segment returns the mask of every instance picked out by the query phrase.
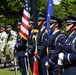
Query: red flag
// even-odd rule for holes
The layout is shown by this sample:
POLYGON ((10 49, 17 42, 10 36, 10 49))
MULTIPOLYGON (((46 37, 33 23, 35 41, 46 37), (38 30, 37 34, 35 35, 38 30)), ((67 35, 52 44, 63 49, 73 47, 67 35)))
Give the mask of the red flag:
POLYGON ((28 39, 29 31, 29 24, 30 16, 29 12, 30 8, 29 10, 30 6, 29 8, 29 2, 30 1, 26 0, 24 10, 23 9, 22 22, 20 31, 20 35, 26 40, 28 39))
MULTIPOLYGON (((34 61, 33 70, 33 75, 38 75, 38 63, 35 59, 34 61)), ((35 58, 37 54, 35 54, 34 56, 35 58)))

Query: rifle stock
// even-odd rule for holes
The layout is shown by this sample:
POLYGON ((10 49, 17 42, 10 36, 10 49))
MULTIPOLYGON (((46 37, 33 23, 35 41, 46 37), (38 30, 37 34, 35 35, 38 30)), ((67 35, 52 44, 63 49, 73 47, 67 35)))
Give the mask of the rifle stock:
POLYGON ((62 65, 59 65, 58 74, 59 75, 61 75, 62 71, 62 65))
POLYGON ((31 74, 29 73, 32 73, 30 66, 29 58, 27 56, 28 67, 28 71, 29 75, 31 74))
POLYGON ((49 75, 48 67, 46 67, 47 75, 49 75))
POLYGON ((14 61, 15 71, 15 75, 18 75, 17 66, 17 59, 15 54, 16 52, 14 49, 14 61))

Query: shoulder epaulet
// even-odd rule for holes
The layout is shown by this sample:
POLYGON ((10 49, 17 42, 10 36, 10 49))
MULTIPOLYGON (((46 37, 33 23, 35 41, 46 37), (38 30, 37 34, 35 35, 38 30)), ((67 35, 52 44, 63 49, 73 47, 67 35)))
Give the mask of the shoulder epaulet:
POLYGON ((45 30, 45 33, 48 33, 48 30, 45 30))
POLYGON ((41 43, 43 40, 44 35, 48 32, 47 31, 46 29, 45 32, 42 34, 41 43))

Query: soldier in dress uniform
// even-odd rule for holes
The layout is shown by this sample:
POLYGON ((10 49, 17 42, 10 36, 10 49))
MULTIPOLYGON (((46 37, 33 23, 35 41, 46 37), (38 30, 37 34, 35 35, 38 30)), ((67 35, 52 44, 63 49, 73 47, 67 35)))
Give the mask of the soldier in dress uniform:
POLYGON ((46 24, 45 20, 45 16, 43 15, 39 15, 38 19, 39 33, 37 35, 37 41, 36 39, 37 43, 37 48, 38 56, 37 54, 36 58, 34 58, 34 54, 36 45, 36 42, 33 43, 32 48, 30 48, 29 53, 31 55, 33 55, 33 57, 38 63, 38 67, 39 75, 46 75, 45 71, 46 73, 45 69, 46 67, 45 66, 45 62, 46 58, 45 60, 46 53, 47 41, 47 39, 48 35, 47 35, 45 27, 45 22, 46 24))
POLYGON ((16 27, 18 27, 17 40, 15 45, 16 55, 18 58, 19 67, 22 75, 27 75, 27 71, 26 60, 25 54, 26 50, 26 45, 27 41, 21 37, 19 33, 21 24, 22 22, 21 23, 19 19, 18 26, 16 27))
POLYGON ((62 45, 65 39, 65 36, 64 36, 59 28, 63 27, 62 26, 61 22, 62 24, 62 20, 54 16, 51 16, 50 24, 50 28, 52 31, 52 33, 48 41, 48 52, 49 50, 48 58, 49 56, 48 62, 47 60, 45 64, 46 66, 47 67, 48 67, 49 74, 52 75, 58 75, 58 69, 59 67, 57 63, 58 57, 58 55, 61 51, 62 45))
POLYGON ((5 52, 7 41, 7 33, 5 31, 5 26, 1 26, 0 29, 0 56, 1 62, 2 64, 3 62, 2 67, 6 67, 6 50, 5 52))
POLYGON ((28 39, 27 44, 27 52, 25 54, 29 59, 31 71, 33 72, 33 64, 34 58, 33 60, 33 55, 30 51, 30 50, 32 47, 35 41, 33 37, 34 33, 34 30, 33 21, 34 20, 30 19, 29 24, 29 32, 30 30, 28 39))
POLYGON ((12 30, 12 25, 11 24, 7 24, 6 28, 7 30, 8 36, 7 41, 9 53, 10 58, 12 67, 9 69, 12 70, 14 69, 14 47, 16 43, 16 36, 17 36, 16 32, 12 30))
POLYGON ((46 17, 43 15, 39 14, 38 20, 39 32, 37 36, 37 54, 36 58, 34 58, 38 63, 38 67, 39 75, 46 75, 46 68, 45 70, 46 66, 45 68, 45 62, 46 58, 45 60, 46 53, 47 43, 48 35, 47 35, 45 26, 46 22, 46 17))
POLYGON ((70 33, 66 39, 64 43, 62 48, 63 52, 59 53, 58 57, 59 57, 58 63, 59 65, 63 65, 64 66, 64 70, 63 75, 76 75, 76 17, 69 15, 67 16, 66 25, 66 32, 69 32, 70 33))

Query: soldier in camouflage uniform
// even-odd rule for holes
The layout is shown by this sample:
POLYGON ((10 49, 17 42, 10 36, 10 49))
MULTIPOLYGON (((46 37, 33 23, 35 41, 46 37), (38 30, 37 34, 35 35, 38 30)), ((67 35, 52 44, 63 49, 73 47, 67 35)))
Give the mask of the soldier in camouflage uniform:
MULTIPOLYGON (((8 37, 7 42, 9 51, 10 61, 11 59, 11 64, 14 65, 14 47, 16 43, 16 36, 17 36, 16 32, 12 30, 12 26, 13 25, 9 24, 5 27, 7 27, 8 37)), ((10 68, 13 69, 15 68, 10 68)))
POLYGON ((1 63, 4 63, 0 66, 3 67, 7 66, 6 65, 6 53, 5 49, 6 49, 7 37, 7 33, 5 32, 5 28, 6 27, 2 26, 0 28, 0 57, 1 63))

